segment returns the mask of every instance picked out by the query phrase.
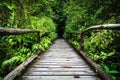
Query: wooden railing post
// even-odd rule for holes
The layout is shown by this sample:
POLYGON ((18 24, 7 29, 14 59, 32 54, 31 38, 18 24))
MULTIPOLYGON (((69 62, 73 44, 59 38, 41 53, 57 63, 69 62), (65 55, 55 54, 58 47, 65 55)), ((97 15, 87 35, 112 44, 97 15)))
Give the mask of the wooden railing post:
POLYGON ((41 31, 37 32, 37 42, 40 43, 40 32, 41 31))
MULTIPOLYGON (((14 35, 18 35, 32 33, 37 33, 37 41, 39 45, 40 42, 40 31, 36 29, 20 29, 8 28, 0 27, 0 37, 3 36, 14 35)), ((40 52, 41 51, 36 51, 38 52, 34 54, 25 61, 22 63, 17 67, 13 70, 7 75, 2 79, 5 80, 12 80, 16 77, 18 73, 22 71, 24 68, 25 70, 25 67, 37 57, 40 52)))
MULTIPOLYGON (((99 75, 100 75, 103 80, 112 80, 110 76, 111 75, 109 75, 101 68, 91 59, 87 57, 85 53, 83 52, 84 48, 84 35, 85 33, 90 31, 93 30, 98 30, 96 29, 101 30, 101 29, 114 30, 120 30, 120 24, 102 24, 104 25, 100 25, 92 26, 88 28, 81 32, 72 32, 74 31, 68 33, 75 34, 80 34, 80 53, 85 60, 96 70, 97 70, 99 75)), ((71 37, 71 36, 70 35, 70 37, 71 37)))
POLYGON ((82 32, 80 35, 80 50, 84 50, 84 34, 82 32))
POLYGON ((81 32, 80 37, 81 37, 80 40, 80 44, 81 48, 79 49, 83 51, 84 49, 84 33, 88 32, 92 30, 97 30, 98 29, 99 30, 104 29, 108 30, 106 29, 111 30, 120 30, 120 24, 104 24, 102 25, 92 26, 88 28, 81 32))

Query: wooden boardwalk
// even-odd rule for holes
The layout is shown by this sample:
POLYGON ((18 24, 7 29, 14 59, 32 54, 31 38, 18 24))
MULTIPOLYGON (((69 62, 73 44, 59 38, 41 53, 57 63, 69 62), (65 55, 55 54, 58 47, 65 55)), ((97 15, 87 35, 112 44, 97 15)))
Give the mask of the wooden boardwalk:
POLYGON ((41 56, 40 60, 38 60, 28 68, 25 72, 18 80, 97 80, 97 78, 96 74, 84 60, 78 55, 77 56, 77 52, 63 39, 57 39, 53 44, 48 51, 49 52, 43 53, 45 54, 41 56))

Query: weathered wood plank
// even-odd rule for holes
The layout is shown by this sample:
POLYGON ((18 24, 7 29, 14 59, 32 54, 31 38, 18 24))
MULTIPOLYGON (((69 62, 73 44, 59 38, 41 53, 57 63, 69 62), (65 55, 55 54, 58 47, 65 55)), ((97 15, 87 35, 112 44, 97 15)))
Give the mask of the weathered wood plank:
POLYGON ((32 76, 71 76, 75 75, 84 76, 95 76, 97 74, 90 72, 85 72, 79 71, 81 72, 28 72, 23 75, 29 76, 27 75, 32 76))
POLYGON ((62 66, 50 65, 32 65, 31 68, 89 68, 89 66, 88 65, 84 65, 78 66, 79 65, 75 66, 62 66))
POLYGON ((51 63, 36 63, 34 64, 45 65, 85 65, 87 63, 83 62, 73 62, 75 63, 71 62, 66 62, 60 63, 55 62, 51 63))
POLYGON ((58 68, 52 67, 54 68, 31 68, 28 70, 26 71, 29 72, 72 72, 70 71, 75 72, 93 72, 94 74, 94 71, 90 71, 92 70, 88 67, 86 69, 85 67, 77 68, 72 68, 74 67, 68 68, 58 68))
POLYGON ((76 52, 73 48, 72 49, 70 45, 65 42, 65 40, 61 39, 57 39, 54 43, 50 48, 48 52, 44 53, 45 54, 41 56, 40 60, 37 61, 27 69, 23 76, 19 79, 22 80, 35 80, 39 79, 44 80, 69 80, 69 78, 71 78, 70 80, 76 80, 74 79, 81 80, 97 80, 96 74, 84 60, 76 54, 76 52))
POLYGON ((47 66, 85 66, 89 64, 56 64, 58 65, 54 64, 39 64, 35 63, 34 65, 38 65, 47 66))
POLYGON ((50 58, 48 59, 48 57, 43 57, 42 56, 40 60, 50 60, 48 61, 52 60, 53 62, 53 58, 55 60, 56 59, 57 60, 61 59, 59 60, 64 59, 69 59, 67 60, 71 59, 73 60, 74 59, 78 59, 80 58, 72 57, 57 57, 55 58, 49 57, 50 58))
POLYGON ((67 63, 65 62, 72 62, 70 63, 75 62, 83 62, 83 60, 76 60, 72 59, 74 60, 53 60, 49 61, 43 60, 45 61, 42 60, 37 62, 40 63, 54 63, 52 62, 57 63, 65 63, 63 62, 67 63))
POLYGON ((78 77, 74 76, 24 76, 18 80, 97 80, 97 77, 95 76, 76 76, 78 77))
POLYGON ((52 56, 54 55, 44 55, 44 57, 56 57, 54 58, 59 57, 67 57, 65 58, 70 57, 79 57, 75 55, 74 56, 72 55, 67 56, 69 55, 58 55, 60 54, 56 55, 52 56))
POLYGON ((74 55, 74 53, 71 53, 74 51, 70 51, 64 52, 63 50, 58 52, 53 52, 54 51, 55 51, 54 49, 52 52, 51 52, 45 53, 49 55, 50 54, 55 54, 53 56, 56 54, 60 54, 60 55, 62 54, 69 55, 67 54, 74 55))

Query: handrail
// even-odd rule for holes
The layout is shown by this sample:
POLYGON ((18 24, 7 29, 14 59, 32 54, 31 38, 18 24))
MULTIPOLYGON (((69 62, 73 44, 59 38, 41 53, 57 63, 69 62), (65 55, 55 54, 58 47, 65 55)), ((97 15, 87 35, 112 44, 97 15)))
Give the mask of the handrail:
MULTIPOLYGON (((0 36, 14 35, 18 35, 30 33, 37 33, 37 38, 39 44, 40 42, 40 31, 36 29, 20 29, 8 28, 0 27, 0 36)), ((4 80, 13 80, 19 72, 20 72, 31 62, 37 57, 40 52, 39 50, 36 54, 34 54, 27 59, 27 60, 22 63, 16 68, 13 70, 7 75, 2 79, 4 80)))
POLYGON ((75 34, 80 34, 80 47, 81 45, 80 49, 80 53, 83 58, 95 69, 98 70, 99 75, 105 80, 112 80, 110 76, 101 68, 91 59, 87 57, 83 51, 84 47, 84 34, 89 31, 94 30, 95 30, 99 29, 97 30, 102 29, 115 30, 120 30, 120 24, 104 24, 102 25, 92 26, 86 29, 81 32, 77 32, 71 31, 73 32, 68 32, 66 33, 75 34))
POLYGON ((81 32, 80 42, 81 50, 85 49, 84 48, 84 33, 85 33, 91 30, 95 30, 99 29, 97 30, 101 29, 99 30, 103 29, 114 30, 120 30, 120 24, 104 24, 102 25, 92 26, 88 28, 81 32))
POLYGON ((120 24, 102 24, 104 25, 100 25, 92 26, 86 29, 81 32, 76 31, 78 32, 72 31, 66 33, 75 34, 80 34, 80 41, 81 39, 80 44, 81 48, 79 49, 83 50, 84 48, 84 35, 85 33, 90 31, 93 30, 99 30, 103 29, 114 30, 120 30, 120 24))
POLYGON ((37 33, 38 44, 40 41, 40 31, 36 29, 20 29, 8 28, 0 27, 0 36, 14 35, 26 34, 29 33, 37 33))
POLYGON ((31 56, 26 60, 18 66, 7 75, 2 79, 5 80, 14 80, 14 79, 17 75, 19 73, 24 69, 25 69, 25 67, 37 57, 40 52, 39 50, 36 54, 34 54, 31 56))

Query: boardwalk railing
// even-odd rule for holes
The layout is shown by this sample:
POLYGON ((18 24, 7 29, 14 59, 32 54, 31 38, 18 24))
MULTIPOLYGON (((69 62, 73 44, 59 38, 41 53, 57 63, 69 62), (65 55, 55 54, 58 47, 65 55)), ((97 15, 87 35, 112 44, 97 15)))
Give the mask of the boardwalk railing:
MULTIPOLYGON (((32 33, 37 33, 37 38, 39 44, 40 42, 40 31, 36 29, 18 29, 10 28, 6 28, 0 27, 0 36, 14 35, 18 35, 32 33)), ((5 76, 3 80, 13 80, 19 72, 21 72, 24 68, 25 70, 25 67, 37 57, 40 52, 39 50, 38 52, 34 54, 25 61, 19 65, 19 66, 12 71, 6 76, 5 76)))
POLYGON ((84 36, 86 32, 93 30, 99 30, 103 29, 114 30, 120 30, 120 24, 104 24, 102 25, 92 26, 88 28, 81 32, 77 32, 71 31, 73 32, 66 32, 71 35, 72 34, 79 34, 80 36, 80 51, 79 51, 81 56, 89 63, 91 67, 93 67, 96 71, 97 69, 98 73, 102 79, 103 78, 105 80, 112 80, 110 76, 101 68, 91 59, 87 57, 88 56, 84 53, 86 52, 83 52, 84 48, 84 36))
POLYGON ((8 28, 0 27, 0 36, 14 35, 18 35, 32 33, 37 33, 38 44, 40 41, 40 31, 36 29, 20 29, 8 28))

